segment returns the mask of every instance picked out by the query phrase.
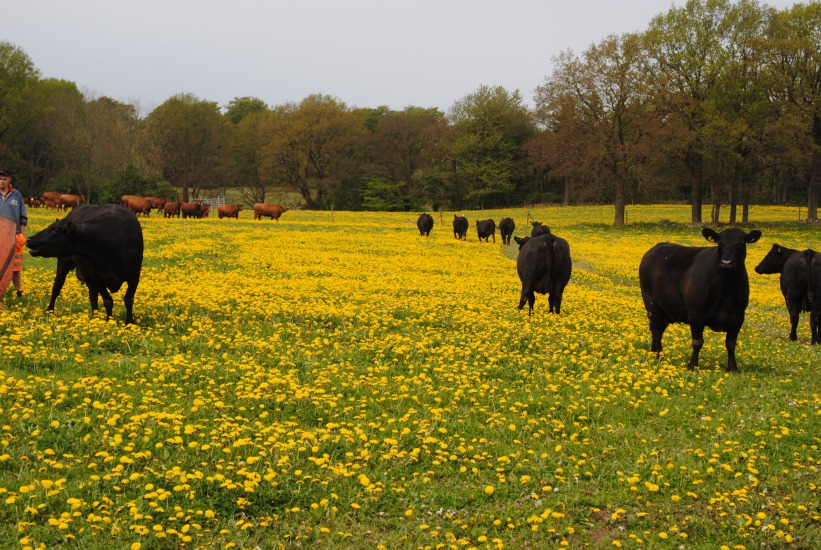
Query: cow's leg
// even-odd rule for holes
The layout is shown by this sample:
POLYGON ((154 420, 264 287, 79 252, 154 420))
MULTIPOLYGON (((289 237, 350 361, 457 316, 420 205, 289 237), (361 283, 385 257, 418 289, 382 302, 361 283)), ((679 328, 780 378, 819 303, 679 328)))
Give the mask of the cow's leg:
POLYGON ((112 315, 113 309, 113 299, 111 295, 105 287, 101 286, 99 289, 99 293, 102 298, 104 307, 106 311, 106 321, 108 321, 112 315))
POLYGON ((821 344, 821 308, 813 307, 810 313, 811 342, 811 344, 821 344))
POLYGON ((663 312, 660 308, 653 308, 652 310, 648 310, 649 326, 652 338, 651 351, 655 353, 661 353, 663 349, 662 344, 662 337, 668 325, 666 318, 663 312))
POLYGON ((525 303, 527 302, 529 306, 529 315, 532 315, 533 308, 535 301, 535 295, 533 289, 528 285, 523 284, 518 310, 522 310, 525 303))
POLYGON ((553 305, 555 309, 555 312, 558 316, 560 313, 561 305, 563 294, 563 288, 557 288, 550 294, 553 299, 553 305))
POLYGON ((738 369, 736 361, 735 352, 737 342, 737 338, 741 327, 740 326, 727 331, 727 335, 725 341, 725 345, 728 357, 727 370, 729 372, 738 372, 738 369))
POLYGON ((792 341, 797 341, 797 329, 801 308, 800 300, 791 299, 787 297, 785 297, 786 304, 788 311, 791 329, 788 338, 792 341))
POLYGON ((57 264, 55 279, 52 288, 50 301, 46 311, 53 312, 57 298, 61 292, 63 286, 67 275, 76 265, 70 258, 59 258, 57 264))
POLYGON ((134 298, 136 291, 138 280, 133 282, 129 282, 124 298, 124 302, 126 309, 126 315, 125 324, 134 324, 133 310, 134 298))
MULTIPOLYGON (((692 353, 690 361, 688 365, 688 370, 694 370, 698 365, 699 355, 700 351, 703 346, 703 338, 704 324, 691 322, 690 326, 692 339, 692 353)), ((735 361, 733 353, 733 362, 735 361)), ((733 351, 734 353, 734 343, 733 345, 733 351)), ((728 353, 729 355, 729 348, 728 353)))
POLYGON ((89 300, 92 313, 98 311, 99 307, 98 306, 99 291, 91 284, 88 284, 89 300))

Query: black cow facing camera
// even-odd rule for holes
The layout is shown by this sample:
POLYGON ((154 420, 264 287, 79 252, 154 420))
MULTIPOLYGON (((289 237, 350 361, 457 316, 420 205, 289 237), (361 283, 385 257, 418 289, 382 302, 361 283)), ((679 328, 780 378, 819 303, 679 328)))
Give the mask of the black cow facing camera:
POLYGON ((717 243, 716 247, 689 247, 666 242, 655 245, 642 258, 639 269, 640 287, 649 322, 652 339, 651 351, 658 353, 662 352, 662 335, 670 323, 684 323, 689 324, 692 338, 692 355, 687 368, 691 370, 698 366, 699 353, 703 345, 703 334, 705 326, 717 332, 726 332, 725 344, 728 356, 727 371, 738 372, 735 354, 737 338, 744 321, 745 311, 749 301, 749 282, 745 264, 747 244, 755 243, 761 238, 761 231, 755 230, 747 233, 740 229, 730 228, 719 233, 709 228, 704 228, 701 233, 709 241, 717 243))
POLYGON ((480 242, 488 242, 488 239, 492 237, 494 244, 495 240, 496 225, 494 219, 489 219, 487 220, 477 220, 476 224, 478 237, 480 242))
POLYGON ((53 223, 28 239, 27 246, 32 256, 58 257, 57 270, 48 311, 53 311, 56 299, 59 295, 67 274, 75 268, 79 280, 87 286, 92 311, 98 310, 98 297, 102 296, 108 319, 112 316, 113 300, 110 292, 117 292, 125 282, 127 287, 124 299, 126 310, 125 324, 134 323, 133 310, 134 297, 140 277, 143 257, 143 236, 141 227, 135 215, 126 208, 119 205, 78 205, 64 218, 53 223))

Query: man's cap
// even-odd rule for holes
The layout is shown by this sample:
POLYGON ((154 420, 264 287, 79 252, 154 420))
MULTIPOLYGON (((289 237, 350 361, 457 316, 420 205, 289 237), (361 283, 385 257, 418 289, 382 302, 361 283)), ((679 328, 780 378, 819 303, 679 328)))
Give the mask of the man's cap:
POLYGON ((9 175, 5 170, 1 170, 0 168, 0 177, 10 177, 10 173, 9 175))

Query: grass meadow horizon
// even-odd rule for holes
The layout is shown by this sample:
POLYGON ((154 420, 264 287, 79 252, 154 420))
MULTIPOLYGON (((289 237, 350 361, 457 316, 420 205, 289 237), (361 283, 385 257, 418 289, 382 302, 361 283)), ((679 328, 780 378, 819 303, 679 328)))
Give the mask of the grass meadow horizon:
MULTIPOLYGON (((467 241, 454 240, 451 213, 436 213, 430 238, 419 237, 415 213, 318 212, 289 209, 279 221, 253 220, 248 210, 238 220, 141 218, 146 254, 134 308, 136 325, 124 326, 123 288, 115 296, 114 318, 90 313, 86 291, 71 274, 52 314, 45 314, 57 260, 25 256, 21 301, 6 293, 0 321, 0 546, 12 548, 450 548, 821 548, 821 346, 811 346, 807 314, 801 314, 797 342, 788 341, 789 320, 777 277, 752 271, 774 243, 797 249, 819 249, 819 226, 798 222, 798 208, 752 206, 748 226, 764 234, 746 253, 751 295, 737 350, 740 374, 727 374, 724 335, 707 330, 698 370, 687 371, 691 340, 687 325, 672 325, 665 334, 663 355, 650 354, 650 333, 638 286, 638 264, 644 252, 659 241, 712 247, 689 222, 689 205, 630 205, 625 227, 612 227, 612 207, 538 207, 463 212, 470 222, 467 241), (529 235, 528 219, 539 220, 569 242, 574 266, 559 316, 548 314, 547 296, 537 295, 533 316, 517 310, 521 286, 516 271, 517 245, 477 241, 476 220, 513 217, 517 236, 529 235)), ((30 209, 29 236, 54 221, 55 212, 30 209)))

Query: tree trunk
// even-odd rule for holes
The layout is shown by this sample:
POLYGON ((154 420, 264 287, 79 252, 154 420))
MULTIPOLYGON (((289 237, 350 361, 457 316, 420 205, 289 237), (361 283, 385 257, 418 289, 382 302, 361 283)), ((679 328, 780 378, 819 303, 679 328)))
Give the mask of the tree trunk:
POLYGON ((616 181, 616 191, 614 204, 615 208, 615 212, 614 225, 619 226, 623 226, 625 221, 625 203, 624 184, 620 181, 616 181))
POLYGON ((566 176, 564 179, 564 183, 563 204, 565 206, 569 206, 570 202, 570 188, 571 188, 569 179, 566 176))
POLYGON ((711 191, 713 199, 712 202, 711 219, 711 223, 716 226, 720 220, 721 196, 715 185, 711 185, 711 191))
POLYGON ((729 224, 735 226, 737 221, 737 187, 734 183, 730 188, 729 193, 729 201, 730 209, 729 224))
POLYGON ((808 183, 808 191, 807 220, 812 221, 818 221, 818 200, 817 177, 817 171, 814 163, 808 183))
POLYGON ((702 215, 703 199, 701 182, 699 177, 696 177, 693 182, 691 193, 691 223, 698 224, 702 223, 702 215))

